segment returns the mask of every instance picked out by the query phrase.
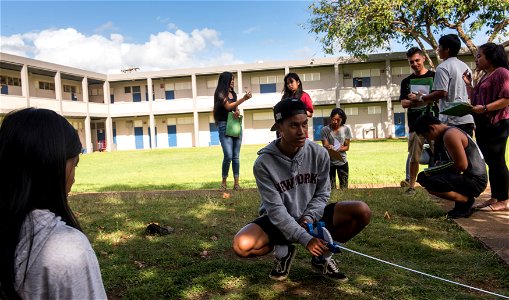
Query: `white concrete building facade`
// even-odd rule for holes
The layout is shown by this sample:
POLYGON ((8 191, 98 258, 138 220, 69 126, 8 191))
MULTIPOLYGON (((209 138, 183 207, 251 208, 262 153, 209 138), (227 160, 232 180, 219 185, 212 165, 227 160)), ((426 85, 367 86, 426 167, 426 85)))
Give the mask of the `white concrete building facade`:
MULTIPOLYGON (((400 81, 411 73, 404 53, 373 54, 363 61, 351 58, 330 58, 296 61, 287 61, 213 67, 118 74, 103 74, 3 53, 0 53, 0 121, 5 114, 13 110, 28 107, 35 107, 51 109, 66 117, 77 130, 86 152, 177 147, 204 147, 220 144, 212 113, 214 93, 219 74, 224 71, 234 72, 236 80, 236 90, 240 98, 246 88, 253 90, 253 97, 239 107, 243 115, 243 144, 263 144, 275 139, 275 134, 269 130, 273 123, 272 107, 280 100, 284 76, 289 72, 299 73, 305 91, 312 97, 315 111, 310 123, 309 139, 318 140, 321 127, 328 124, 330 111, 335 107, 342 107, 348 116, 347 125, 351 127, 355 139, 391 138, 406 136, 407 130, 405 112, 399 103, 400 81)), ((470 54, 459 57, 473 68, 473 58, 470 54)))

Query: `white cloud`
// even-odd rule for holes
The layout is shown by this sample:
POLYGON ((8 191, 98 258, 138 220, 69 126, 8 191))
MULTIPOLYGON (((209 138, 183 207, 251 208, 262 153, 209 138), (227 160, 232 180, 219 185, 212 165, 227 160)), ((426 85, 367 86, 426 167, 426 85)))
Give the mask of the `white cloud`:
POLYGON ((150 35, 145 43, 128 43, 122 34, 112 34, 108 37, 97 34, 87 36, 72 28, 64 29, 49 29, 38 32, 34 32, 0 37, 0 51, 13 54, 103 73, 120 73, 121 69, 128 67, 138 67, 143 71, 232 64, 243 63, 232 54, 222 49, 223 43, 216 30, 206 28, 196 29, 189 33, 178 29, 174 32, 165 31, 150 35))
POLYGON ((246 29, 241 32, 244 34, 248 34, 252 33, 256 31, 258 31, 259 28, 256 26, 252 27, 246 29))
POLYGON ((113 22, 109 21, 105 23, 96 28, 95 31, 97 33, 99 33, 107 31, 116 31, 119 29, 115 26, 114 26, 113 22))

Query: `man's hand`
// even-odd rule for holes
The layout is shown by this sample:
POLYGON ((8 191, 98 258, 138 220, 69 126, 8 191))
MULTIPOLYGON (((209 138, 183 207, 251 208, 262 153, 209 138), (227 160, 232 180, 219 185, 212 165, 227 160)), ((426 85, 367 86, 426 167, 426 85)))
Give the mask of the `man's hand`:
POLYGON ((307 243, 306 248, 312 255, 317 256, 323 255, 329 251, 328 247, 326 246, 327 242, 315 237, 314 237, 307 243))
POLYGON ((300 226, 307 230, 308 230, 307 223, 311 223, 312 225, 313 221, 310 216, 304 216, 300 218, 298 222, 300 226))
POLYGON ((465 83, 467 87, 472 87, 472 77, 469 71, 467 69, 463 74, 462 78, 465 83))
POLYGON ((402 101, 401 99, 401 104, 403 108, 411 108, 412 106, 412 102, 411 100, 403 99, 402 101))

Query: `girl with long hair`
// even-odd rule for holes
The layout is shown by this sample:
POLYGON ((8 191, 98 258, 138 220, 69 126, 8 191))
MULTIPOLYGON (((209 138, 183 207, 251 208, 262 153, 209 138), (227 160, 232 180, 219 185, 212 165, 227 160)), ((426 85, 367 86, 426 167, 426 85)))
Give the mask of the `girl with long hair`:
POLYGON ((492 43, 487 43, 480 46, 475 60, 477 69, 484 73, 473 88, 470 74, 465 73, 463 76, 473 108, 473 114, 476 127, 475 132, 476 141, 483 154, 489 169, 489 178, 491 193, 491 199, 473 207, 487 211, 509 210, 508 192, 509 188, 509 172, 505 158, 506 146, 509 134, 509 65, 507 55, 503 46, 492 43))
MULTIPOLYGON (((281 99, 290 98, 296 98, 300 100, 304 103, 306 107, 307 117, 310 118, 313 116, 313 110, 314 112, 312 101, 308 93, 303 90, 302 83, 297 73, 291 73, 293 72, 287 74, 284 78, 284 85, 283 94, 281 99)), ((306 130, 306 137, 308 137, 308 133, 306 130)))
POLYGON ((239 190, 240 188, 239 182, 240 162, 239 158, 242 139, 242 135, 237 137, 227 136, 226 133, 228 115, 229 111, 234 113, 234 118, 241 118, 238 106, 252 97, 252 94, 249 90, 241 99, 237 99, 237 95, 234 90, 235 80, 232 72, 222 72, 219 77, 217 86, 214 95, 214 106, 213 113, 216 125, 218 126, 219 138, 223 152, 222 173, 222 178, 221 189, 226 191, 227 185, 227 181, 230 165, 231 163, 234 177, 234 190, 239 190))
POLYGON ((83 233, 79 224, 68 204, 67 196, 74 182, 75 169, 77 165, 82 147, 76 131, 65 118, 50 110, 44 109, 27 108, 7 114, 0 128, 0 235, 2 239, 0 246, 0 296, 10 299, 54 299, 58 298, 71 299, 98 299, 106 297, 97 259, 88 239, 83 233))

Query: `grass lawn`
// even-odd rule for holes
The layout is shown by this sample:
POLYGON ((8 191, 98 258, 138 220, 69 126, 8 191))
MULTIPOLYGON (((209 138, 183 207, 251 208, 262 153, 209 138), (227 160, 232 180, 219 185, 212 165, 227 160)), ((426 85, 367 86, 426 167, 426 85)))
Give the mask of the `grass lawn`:
MULTIPOLYGON (((255 189, 244 189, 225 200, 219 191, 199 189, 218 189, 220 182, 222 152, 220 147, 203 148, 175 149, 97 153, 81 156, 73 192, 171 190, 189 190, 168 193, 148 192, 133 194, 76 195, 70 198, 71 206, 76 213, 98 256, 107 292, 111 299, 381 299, 495 299, 490 296, 380 263, 346 251, 338 256, 341 270, 348 274, 350 281, 342 284, 330 281, 312 272, 309 264, 310 256, 302 246, 298 246, 298 253, 288 280, 276 283, 267 277, 272 264, 272 256, 242 260, 236 257, 231 250, 231 239, 240 228, 256 217, 259 199, 255 189), (150 221, 175 228, 175 232, 167 236, 147 236, 144 230, 150 221)), ((366 201, 373 211, 372 223, 345 247, 411 268, 462 283, 509 296, 509 268, 491 251, 486 249, 452 221, 444 219, 445 213, 420 189, 416 197, 403 197, 401 188, 358 189, 341 192, 335 190, 330 198, 334 202, 349 199, 360 199, 366 201)), ((353 141, 348 155, 350 166, 350 183, 365 185, 397 185, 404 177, 407 140, 353 141)), ((241 147, 241 186, 255 187, 252 166, 262 145, 241 147)))
MULTIPOLYGON (((77 195, 71 198, 70 203, 91 241, 98 256, 107 292, 111 299, 369 299, 494 299, 494 297, 389 266, 345 251, 337 256, 340 262, 340 269, 350 277, 347 283, 332 282, 312 272, 309 264, 310 256, 300 244, 288 281, 276 282, 269 279, 268 273, 272 265, 272 256, 249 259, 238 259, 231 250, 231 240, 237 230, 256 217, 259 200, 256 190, 245 190, 235 193, 228 199, 224 199, 219 191, 192 191, 162 195, 154 194, 98 196, 77 195), (147 223, 154 221, 175 228, 175 232, 166 236, 148 236, 144 233, 147 223)), ((444 218, 444 212, 420 189, 416 197, 404 197, 400 188, 380 189, 352 189, 345 192, 334 191, 331 198, 333 202, 348 199, 361 199, 367 202, 373 211, 372 223, 356 237, 344 245, 351 249, 444 278, 509 296, 509 270, 493 252, 486 249, 453 222, 444 218), (391 218, 383 218, 386 211, 391 218)))
MULTIPOLYGON (((72 192, 130 191, 135 190, 215 189, 219 188, 221 179, 222 151, 220 146, 198 148, 181 148, 93 153, 81 156, 78 168, 76 170, 76 182, 73 187, 72 192)), ((407 140, 402 138, 397 140, 353 141, 348 152, 348 158, 350 170, 349 183, 353 185, 377 186, 382 185, 388 185, 397 186, 405 176, 405 167, 407 152, 407 140)), ((242 187, 256 187, 252 169, 257 153, 264 145, 242 145, 240 157, 241 161, 240 175, 242 187)), ((233 187, 233 175, 230 167, 229 187, 233 187)), ((506 153, 506 159, 509 163, 509 143, 506 153)))
MULTIPOLYGON (((180 148, 139 151, 97 152, 81 156, 78 168, 76 170, 76 182, 73 187, 73 192, 116 191, 129 190, 191 189, 202 189, 219 188, 221 179, 222 151, 220 146, 199 148, 180 148)), ((356 141, 352 142, 348 156, 350 171, 349 183, 354 184, 390 184, 397 185, 405 176, 405 167, 407 148, 407 142, 404 138, 400 140, 365 141, 356 141)), ((264 145, 243 145, 241 149, 241 166, 240 170, 241 186, 246 187, 256 187, 252 169, 257 153, 264 145)), ((229 186, 233 187, 233 175, 230 168, 229 186)))

